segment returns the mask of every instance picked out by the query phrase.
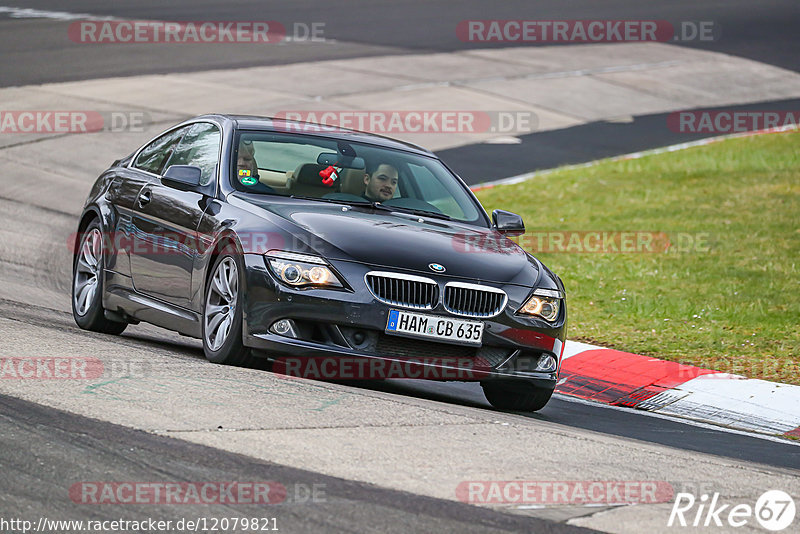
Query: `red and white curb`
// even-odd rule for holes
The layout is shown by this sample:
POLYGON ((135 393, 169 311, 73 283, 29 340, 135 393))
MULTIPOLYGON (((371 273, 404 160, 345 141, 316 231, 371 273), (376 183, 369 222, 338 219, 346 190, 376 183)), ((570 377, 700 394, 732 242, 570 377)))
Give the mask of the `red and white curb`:
POLYGON ((680 417, 746 431, 800 438, 800 386, 776 383, 700 368, 567 340, 563 351, 560 377, 556 392, 567 395, 617 406, 624 406, 661 414, 680 417))

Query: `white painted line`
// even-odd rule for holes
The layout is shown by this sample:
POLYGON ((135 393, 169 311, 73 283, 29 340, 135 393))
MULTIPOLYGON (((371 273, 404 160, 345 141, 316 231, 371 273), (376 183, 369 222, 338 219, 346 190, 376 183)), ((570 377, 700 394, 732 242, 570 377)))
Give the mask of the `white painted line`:
POLYGON ((664 68, 685 64, 686 60, 671 60, 652 63, 645 62, 631 65, 617 65, 605 67, 591 68, 575 70, 528 74, 523 76, 510 78, 513 79, 521 78, 534 80, 571 77, 588 76, 599 74, 604 74, 626 72, 631 72, 664 68))
POLYGON ((28 8, 21 8, 9 6, 0 6, 0 14, 7 13, 12 18, 24 19, 33 18, 41 18, 64 21, 75 20, 117 20, 117 17, 92 15, 85 13, 74 13, 58 11, 39 10, 28 8))

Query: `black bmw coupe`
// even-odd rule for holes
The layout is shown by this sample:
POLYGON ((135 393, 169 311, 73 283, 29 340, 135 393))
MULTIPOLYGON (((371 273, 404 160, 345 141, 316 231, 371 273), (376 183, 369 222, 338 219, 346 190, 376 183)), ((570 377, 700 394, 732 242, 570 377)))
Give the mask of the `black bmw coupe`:
POLYGON ((545 407, 556 385, 565 340, 566 316, 564 286, 557 276, 506 236, 524 233, 523 220, 513 213, 495 209, 490 219, 469 188, 432 153, 419 147, 372 134, 291 121, 247 116, 203 115, 169 129, 99 175, 85 203, 74 244, 72 309, 76 323, 85 329, 119 335, 129 324, 144 321, 202 340, 205 354, 211 362, 245 366, 252 358, 268 358, 276 372, 313 378, 335 379, 396 377, 480 381, 489 402, 500 409, 531 411, 545 407))

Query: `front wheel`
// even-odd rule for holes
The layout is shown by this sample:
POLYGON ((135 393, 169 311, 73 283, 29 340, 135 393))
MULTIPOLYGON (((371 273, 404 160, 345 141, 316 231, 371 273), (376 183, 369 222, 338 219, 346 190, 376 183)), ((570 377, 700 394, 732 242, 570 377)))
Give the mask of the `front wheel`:
POLYGON ((552 389, 539 388, 525 382, 496 380, 483 382, 481 384, 487 399, 492 406, 499 409, 515 411, 537 411, 543 408, 549 401, 553 393, 552 389))
POLYGON ((214 263, 206 285, 205 302, 203 313, 203 345, 206 358, 215 363, 242 366, 250 361, 250 350, 243 345, 242 334, 243 317, 242 304, 242 292, 244 269, 240 256, 232 252, 223 252, 214 263))
POLYGON ((74 319, 80 328, 92 331, 116 335, 123 333, 128 323, 117 322, 107 319, 102 305, 103 287, 103 271, 104 261, 103 238, 99 221, 95 219, 91 222, 80 236, 79 247, 75 256, 73 266, 72 301, 72 310, 74 319))

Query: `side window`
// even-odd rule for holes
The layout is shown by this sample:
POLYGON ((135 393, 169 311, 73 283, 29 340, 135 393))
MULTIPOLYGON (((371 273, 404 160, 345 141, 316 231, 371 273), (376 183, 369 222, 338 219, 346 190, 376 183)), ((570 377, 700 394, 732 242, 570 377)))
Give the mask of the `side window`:
POLYGON ((159 174, 166 159, 169 155, 171 150, 175 145, 187 131, 189 127, 184 127, 168 133, 158 138, 145 147, 139 154, 134 164, 134 167, 155 174, 159 174))
POLYGON ((216 125, 209 123, 196 123, 191 127, 173 152, 164 170, 173 165, 190 165, 200 167, 202 172, 200 185, 206 185, 212 182, 215 178, 219 155, 219 150, 221 137, 220 132, 216 125))

